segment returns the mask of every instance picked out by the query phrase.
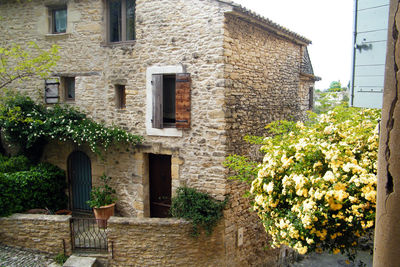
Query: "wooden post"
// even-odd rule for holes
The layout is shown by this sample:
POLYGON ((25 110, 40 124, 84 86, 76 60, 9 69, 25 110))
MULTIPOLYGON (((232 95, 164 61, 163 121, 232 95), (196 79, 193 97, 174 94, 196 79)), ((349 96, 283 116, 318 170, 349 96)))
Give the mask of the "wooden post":
POLYGON ((400 94, 399 90, 400 86, 400 41, 399 37, 400 25, 400 0, 391 0, 390 7, 386 64, 385 77, 385 84, 382 115, 379 152, 378 161, 378 185, 377 206, 375 236, 373 267, 392 267, 399 266, 400 244, 400 100, 400 94))

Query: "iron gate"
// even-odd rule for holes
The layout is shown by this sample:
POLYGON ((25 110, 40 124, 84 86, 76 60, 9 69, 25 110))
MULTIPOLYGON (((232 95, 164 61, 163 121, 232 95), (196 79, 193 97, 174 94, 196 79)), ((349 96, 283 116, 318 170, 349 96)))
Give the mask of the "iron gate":
POLYGON ((94 218, 71 218, 71 230, 72 238, 71 236, 72 244, 72 249, 76 251, 89 251, 104 252, 108 252, 108 247, 106 229, 106 223, 102 220, 97 220, 94 218))

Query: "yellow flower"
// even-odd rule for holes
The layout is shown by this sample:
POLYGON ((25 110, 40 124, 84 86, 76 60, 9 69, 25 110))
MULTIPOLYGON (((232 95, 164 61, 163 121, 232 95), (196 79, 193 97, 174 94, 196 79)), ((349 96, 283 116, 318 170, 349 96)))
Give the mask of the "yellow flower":
POLYGON ((340 251, 341 250, 337 248, 336 247, 333 251, 334 254, 338 254, 340 251))

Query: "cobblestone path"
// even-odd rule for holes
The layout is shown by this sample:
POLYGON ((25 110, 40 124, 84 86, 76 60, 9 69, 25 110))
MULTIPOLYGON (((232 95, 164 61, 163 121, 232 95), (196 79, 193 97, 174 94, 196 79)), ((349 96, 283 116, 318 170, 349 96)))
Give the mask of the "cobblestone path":
POLYGON ((33 266, 38 267, 48 267, 46 266, 52 267, 61 266, 57 264, 53 260, 46 254, 34 252, 29 250, 12 248, 4 245, 0 244, 0 267, 29 267, 33 266))

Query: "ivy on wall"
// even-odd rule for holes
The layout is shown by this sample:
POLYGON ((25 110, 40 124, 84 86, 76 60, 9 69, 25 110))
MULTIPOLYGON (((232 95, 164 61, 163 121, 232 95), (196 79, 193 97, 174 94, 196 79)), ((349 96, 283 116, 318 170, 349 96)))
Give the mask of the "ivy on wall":
POLYGON ((1 99, 0 106, 0 127, 7 141, 17 144, 21 147, 22 153, 29 156, 38 147, 42 147, 48 140, 72 141, 79 145, 88 144, 91 150, 97 154, 101 154, 102 150, 106 150, 112 144, 119 144, 124 143, 128 146, 134 146, 141 143, 143 138, 141 136, 132 134, 116 126, 109 127, 96 122, 89 118, 83 113, 72 107, 66 106, 56 105, 52 107, 47 107, 42 104, 36 104, 33 100, 26 96, 16 93, 9 93, 1 99))

